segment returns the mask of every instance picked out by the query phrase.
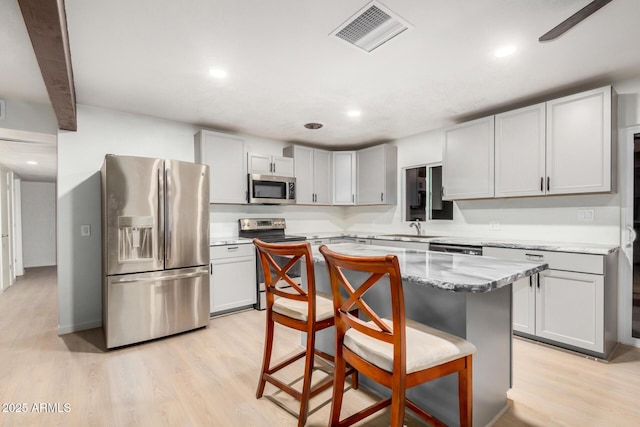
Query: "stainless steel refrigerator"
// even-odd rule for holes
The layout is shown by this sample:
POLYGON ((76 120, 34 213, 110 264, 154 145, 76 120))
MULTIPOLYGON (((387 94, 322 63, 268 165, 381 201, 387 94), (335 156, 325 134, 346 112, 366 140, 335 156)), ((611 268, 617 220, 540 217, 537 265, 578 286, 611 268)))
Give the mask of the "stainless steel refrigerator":
POLYGON ((103 294, 103 324, 108 349, 181 332, 208 325, 209 317, 209 166, 171 160, 125 156, 107 155, 101 171, 102 187, 103 294))

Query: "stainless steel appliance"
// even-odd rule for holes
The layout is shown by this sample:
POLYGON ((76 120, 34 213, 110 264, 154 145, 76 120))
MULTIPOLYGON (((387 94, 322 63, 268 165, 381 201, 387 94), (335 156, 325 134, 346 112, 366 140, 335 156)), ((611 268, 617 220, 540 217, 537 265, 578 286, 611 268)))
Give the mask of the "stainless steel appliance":
POLYGON ((101 171, 102 183, 103 297, 103 325, 108 349, 177 333, 208 325, 209 316, 209 166, 177 161, 138 157, 107 155, 101 171))
MULTIPOLYGON (((239 220, 239 236, 246 238, 258 238, 269 243, 287 243, 305 241, 305 236, 285 235, 286 223, 285 218, 247 218, 239 220)), ((266 310, 266 298, 264 274, 258 255, 256 256, 257 288, 258 296, 255 308, 259 310, 266 310)), ((301 263, 299 262, 291 268, 288 273, 292 279, 300 278, 301 272, 301 263)), ((274 261, 281 267, 285 266, 289 259, 282 257, 274 257, 274 261)))
POLYGON ((252 174, 248 174, 248 202, 254 204, 296 204, 296 178, 270 175, 252 174))
POLYGON ((455 244, 429 243, 429 250, 437 252, 458 253, 465 254, 469 255, 482 256, 483 253, 482 246, 469 245, 455 244))

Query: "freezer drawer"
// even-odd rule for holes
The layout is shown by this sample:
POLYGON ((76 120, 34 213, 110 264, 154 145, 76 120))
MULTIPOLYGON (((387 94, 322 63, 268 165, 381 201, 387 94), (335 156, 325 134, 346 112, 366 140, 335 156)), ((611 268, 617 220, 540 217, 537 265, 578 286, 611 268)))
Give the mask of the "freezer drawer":
POLYGON ((106 278, 105 299, 106 297, 104 324, 107 348, 117 347, 173 334, 204 326, 209 323, 209 266, 198 267, 158 272, 110 276, 106 278))

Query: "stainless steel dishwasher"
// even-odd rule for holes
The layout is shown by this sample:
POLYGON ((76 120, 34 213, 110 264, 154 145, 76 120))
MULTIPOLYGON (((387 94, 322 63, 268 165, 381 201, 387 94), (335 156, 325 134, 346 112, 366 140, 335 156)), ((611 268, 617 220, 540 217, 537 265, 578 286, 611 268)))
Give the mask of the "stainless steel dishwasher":
POLYGON ((435 243, 429 243, 429 250, 432 251, 438 252, 457 253, 470 255, 481 256, 483 255, 483 251, 482 246, 472 245, 455 244, 435 243))

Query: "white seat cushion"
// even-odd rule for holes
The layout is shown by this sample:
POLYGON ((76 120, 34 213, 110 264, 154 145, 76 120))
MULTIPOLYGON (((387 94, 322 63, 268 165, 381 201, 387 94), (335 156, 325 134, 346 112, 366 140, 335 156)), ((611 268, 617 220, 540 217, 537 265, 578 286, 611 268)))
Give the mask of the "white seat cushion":
MULTIPOLYGON (((417 322, 407 319, 406 324, 406 372, 410 373, 432 367, 475 353, 476 349, 474 345, 463 339, 417 322)), ((344 340, 344 345, 359 356, 382 369, 389 372, 393 372, 393 345, 370 337, 350 327, 346 334, 344 340)), ((384 322, 392 327, 394 323, 389 319, 383 319, 384 322)))
MULTIPOLYGON (((303 321, 308 321, 308 303, 303 301, 298 301, 285 298, 276 298, 273 305, 273 311, 288 317, 303 321)), ((334 316, 334 308, 332 299, 317 293, 316 298, 316 321, 320 321, 334 316)))

